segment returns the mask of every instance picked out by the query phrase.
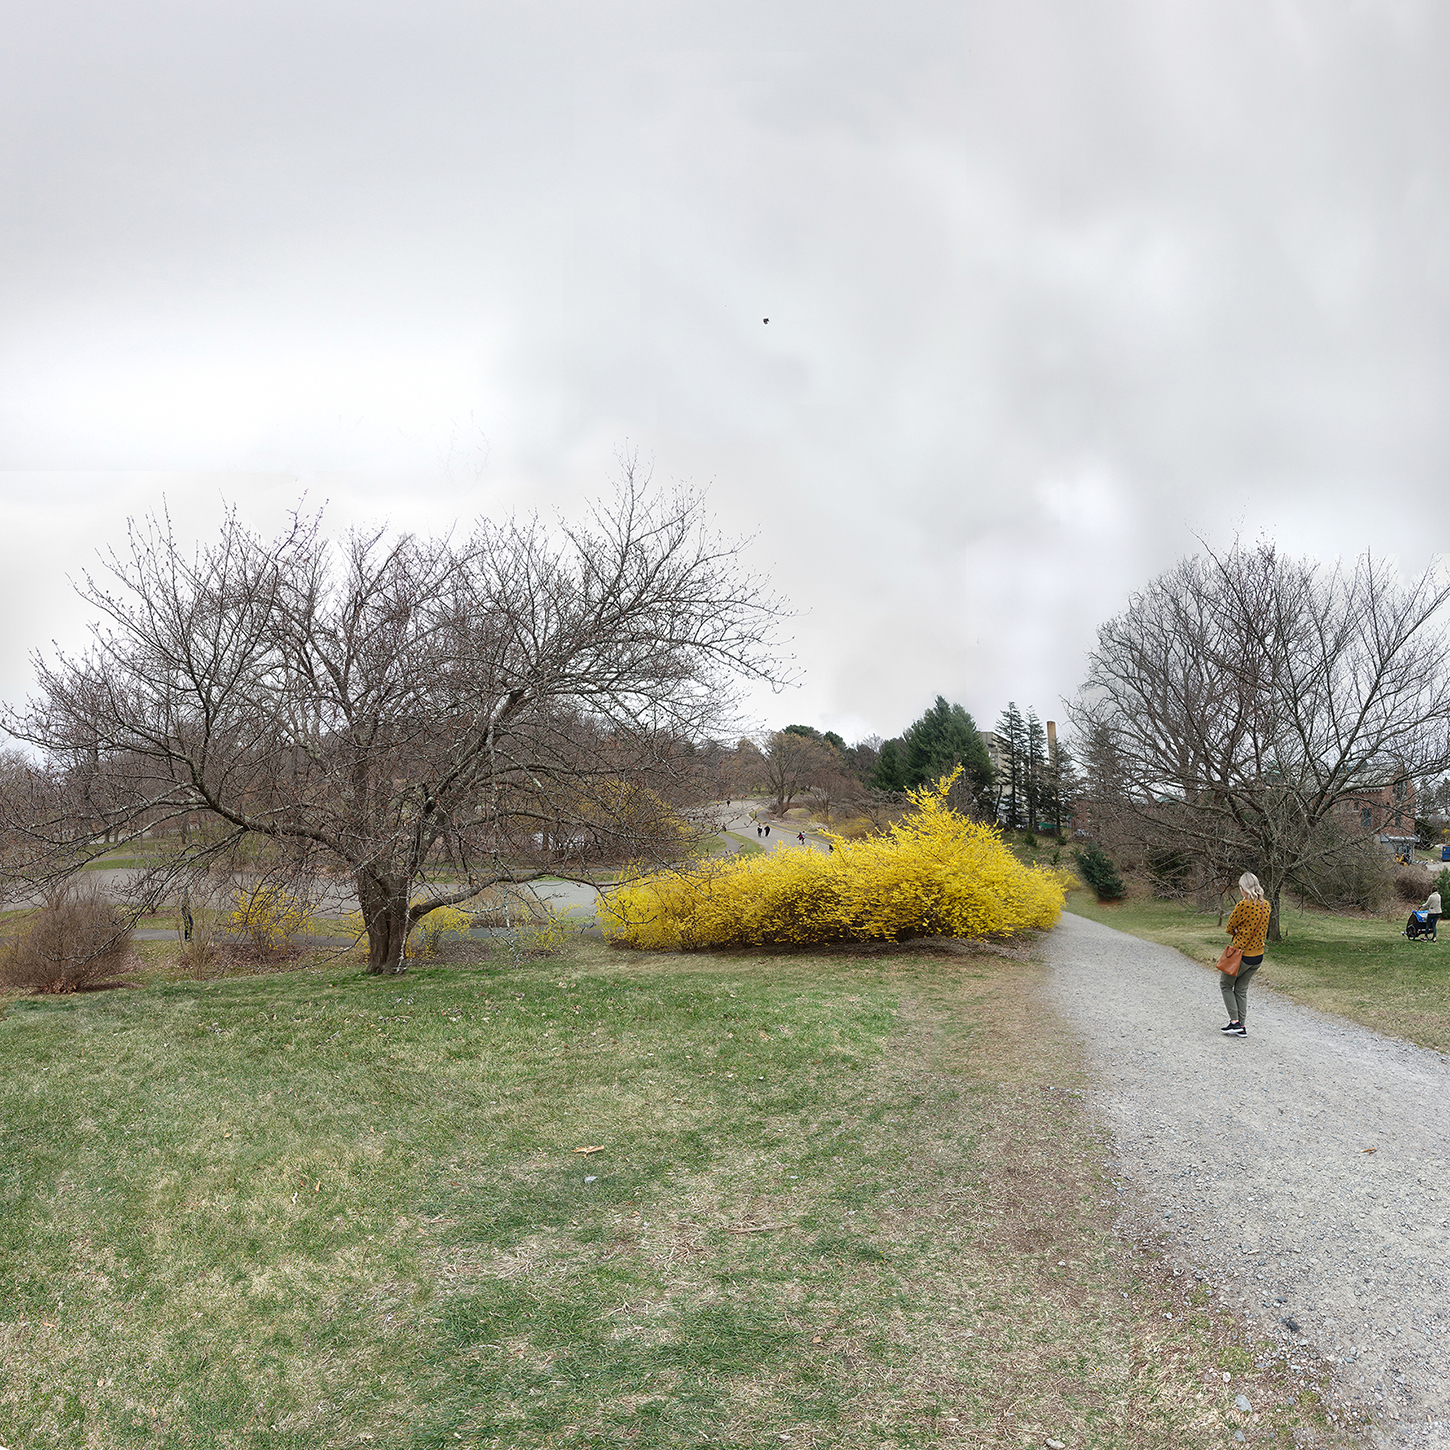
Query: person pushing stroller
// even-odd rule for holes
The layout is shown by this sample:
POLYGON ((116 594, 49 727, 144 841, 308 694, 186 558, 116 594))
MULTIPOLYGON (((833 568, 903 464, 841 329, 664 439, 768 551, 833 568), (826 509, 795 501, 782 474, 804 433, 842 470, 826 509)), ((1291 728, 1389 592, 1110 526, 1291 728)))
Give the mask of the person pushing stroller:
POLYGON ((1437 940, 1437 924, 1442 912, 1441 896, 1438 890, 1432 890, 1423 905, 1411 913, 1404 935, 1411 940, 1422 939, 1437 940))

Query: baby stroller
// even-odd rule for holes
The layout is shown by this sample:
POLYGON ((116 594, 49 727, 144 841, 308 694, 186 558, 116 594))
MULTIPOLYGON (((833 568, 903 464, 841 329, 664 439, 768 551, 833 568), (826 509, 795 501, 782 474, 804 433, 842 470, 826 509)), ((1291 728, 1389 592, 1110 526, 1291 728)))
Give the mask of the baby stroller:
POLYGON ((1436 940, 1436 924, 1428 911, 1418 910, 1411 913, 1403 934, 1410 940, 1436 940))

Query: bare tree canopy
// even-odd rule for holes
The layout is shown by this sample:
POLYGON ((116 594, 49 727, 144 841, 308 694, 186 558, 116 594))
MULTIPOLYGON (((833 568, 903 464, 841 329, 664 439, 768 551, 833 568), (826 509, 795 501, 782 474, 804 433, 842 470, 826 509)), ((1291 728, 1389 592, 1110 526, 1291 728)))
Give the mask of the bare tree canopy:
POLYGON ((833 748, 802 733, 798 729, 773 732, 765 742, 759 761, 760 779, 772 796, 776 812, 783 815, 796 797, 805 794, 815 782, 839 771, 839 757, 833 748))
POLYGON ((1205 862, 1237 861, 1260 876, 1275 908, 1270 937, 1278 940, 1278 896, 1284 885, 1362 838, 1355 799, 1443 769, 1450 763, 1450 664, 1443 619, 1450 583, 1434 570, 1405 585, 1387 563, 1366 555, 1347 565, 1322 566, 1263 545, 1185 559, 1131 599, 1127 610, 1102 626, 1074 715, 1102 779, 1114 781, 1118 807, 1135 813, 1148 838, 1205 862))
POLYGON ((288 852, 353 878, 367 929, 373 971, 401 971, 407 931, 429 909, 466 899, 488 884, 580 870, 598 860, 677 858, 684 845, 679 808, 693 803, 695 746, 725 719, 739 679, 777 679, 773 634, 781 608, 740 565, 739 547, 710 533, 698 495, 651 493, 628 462, 615 495, 576 526, 547 527, 534 518, 480 522, 466 542, 373 532, 328 540, 317 517, 297 517, 283 538, 262 540, 229 512, 214 543, 184 551, 165 517, 144 519, 78 592, 101 616, 85 654, 37 663, 39 694, 4 719, 10 734, 44 752, 47 788, 9 793, 29 806, 15 825, 32 845, 31 871, 70 871, 100 848, 100 838, 204 824, 176 853, 174 870, 192 870, 246 838, 266 837, 288 852))

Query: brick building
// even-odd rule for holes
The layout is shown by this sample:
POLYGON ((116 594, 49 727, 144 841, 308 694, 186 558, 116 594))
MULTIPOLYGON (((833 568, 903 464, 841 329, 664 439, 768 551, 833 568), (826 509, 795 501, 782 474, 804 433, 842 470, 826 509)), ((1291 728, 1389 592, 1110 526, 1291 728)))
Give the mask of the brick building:
POLYGON ((1417 799, 1415 784, 1408 776, 1402 776, 1390 784, 1374 789, 1367 789, 1339 802, 1335 809, 1338 816, 1351 818, 1347 823, 1369 833, 1393 836, 1414 837, 1417 799))

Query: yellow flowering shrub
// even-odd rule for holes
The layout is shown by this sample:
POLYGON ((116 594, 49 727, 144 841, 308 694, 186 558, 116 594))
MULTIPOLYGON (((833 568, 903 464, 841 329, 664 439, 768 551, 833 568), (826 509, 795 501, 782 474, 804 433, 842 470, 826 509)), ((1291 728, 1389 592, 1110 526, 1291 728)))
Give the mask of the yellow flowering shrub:
POLYGON ((226 924, 233 932, 250 938, 255 949, 262 953, 280 950, 297 934, 312 931, 316 912, 311 901, 277 883, 262 878, 249 887, 239 886, 233 893, 226 924))
MULTIPOLYGON (((525 955, 552 955, 561 949, 566 937, 565 924, 549 903, 526 894, 495 892, 489 898, 495 909, 480 914, 495 925, 511 928, 513 945, 525 955)), ((436 907, 422 917, 407 939, 406 955, 415 958, 433 957, 446 941, 461 942, 469 940, 476 913, 453 906, 436 907)), ((360 940, 366 938, 366 926, 361 911, 354 911, 345 919, 348 930, 360 940)))
POLYGON ((835 834, 848 841, 858 839, 877 834, 880 828, 868 817, 860 816, 853 816, 835 821, 835 834))
POLYGON ((566 939, 566 926, 561 917, 551 909, 543 916, 521 923, 515 934, 515 943, 519 951, 528 956, 545 956, 557 954, 562 948, 566 939))
POLYGON ((1031 927, 1048 928, 1058 921, 1064 901, 1064 873, 1023 865, 1004 845, 995 827, 971 821, 946 804, 955 773, 910 794, 912 809, 884 833, 853 842, 826 832, 834 848, 829 854, 804 850, 733 856, 686 871, 627 877, 600 902, 600 917, 607 936, 620 943, 658 951, 769 945, 796 946, 862 940, 900 941, 916 937, 1010 935, 1031 927))
POLYGON ((472 923, 472 915, 454 906, 443 906, 434 908, 420 919, 410 938, 410 943, 416 955, 432 957, 444 942, 467 940, 472 923))

